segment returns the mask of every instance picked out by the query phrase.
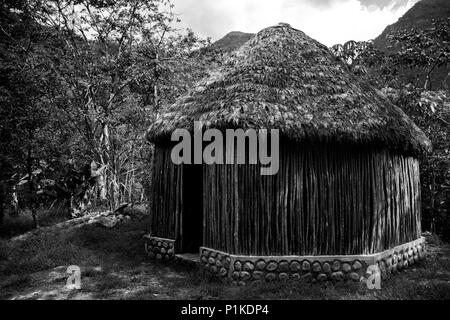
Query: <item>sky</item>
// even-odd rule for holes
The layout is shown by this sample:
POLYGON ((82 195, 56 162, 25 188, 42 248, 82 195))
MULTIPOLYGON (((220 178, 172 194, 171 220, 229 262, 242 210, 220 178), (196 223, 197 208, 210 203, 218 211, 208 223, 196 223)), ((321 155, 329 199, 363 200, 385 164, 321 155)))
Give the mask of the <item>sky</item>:
POLYGON ((211 37, 213 41, 217 40, 232 31, 238 31, 255 33, 264 28, 283 22, 288 23, 293 27, 301 30, 310 36, 328 46, 352 40, 359 41, 372 39, 379 35, 387 25, 394 23, 419 0, 172 0, 174 11, 182 21, 177 28, 189 28, 203 37, 211 37))

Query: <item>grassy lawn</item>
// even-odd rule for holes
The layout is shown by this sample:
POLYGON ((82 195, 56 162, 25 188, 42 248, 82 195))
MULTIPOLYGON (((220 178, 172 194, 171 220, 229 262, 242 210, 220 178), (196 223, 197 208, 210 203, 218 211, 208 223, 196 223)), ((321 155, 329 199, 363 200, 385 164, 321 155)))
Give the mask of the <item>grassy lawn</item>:
POLYGON ((382 283, 382 290, 369 290, 361 283, 337 283, 313 284, 304 282, 284 283, 251 284, 241 287, 226 285, 203 276, 200 270, 188 266, 173 264, 162 264, 145 260, 142 237, 148 224, 148 217, 137 217, 112 229, 108 229, 95 225, 88 225, 78 228, 33 236, 23 241, 0 241, 0 299, 7 299, 450 299, 450 246, 442 244, 431 244, 427 260, 382 283), (68 290, 65 286, 67 277, 66 270, 69 265, 78 265, 81 269, 82 288, 78 290, 68 290))

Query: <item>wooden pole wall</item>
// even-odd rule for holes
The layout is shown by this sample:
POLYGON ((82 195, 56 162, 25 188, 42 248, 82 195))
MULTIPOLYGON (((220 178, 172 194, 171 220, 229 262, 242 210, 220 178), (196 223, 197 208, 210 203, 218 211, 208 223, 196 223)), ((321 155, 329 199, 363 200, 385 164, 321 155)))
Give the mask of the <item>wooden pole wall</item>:
POLYGON ((368 254, 380 251, 420 238, 420 187, 418 161, 411 157, 407 157, 384 150, 361 149, 353 147, 305 144, 282 144, 280 152, 280 170, 276 176, 261 176, 259 165, 222 165, 204 166, 203 175, 205 193, 204 204, 204 246, 232 253, 250 255, 333 255, 368 254))
POLYGON ((165 238, 174 239, 181 237, 181 233, 183 202, 182 196, 183 184, 183 165, 174 165, 171 159, 171 149, 168 147, 156 146, 153 161, 152 190, 151 231, 153 236, 165 238))
MULTIPOLYGON (((390 151, 332 145, 294 144, 282 143, 280 149, 280 168, 278 174, 273 176, 260 176, 260 165, 203 165, 203 246, 231 253, 250 255, 342 255, 375 253, 419 238, 421 234, 419 164, 415 158, 400 155, 390 151)), ((152 217, 151 228, 153 236, 174 239, 182 239, 183 186, 189 187, 189 181, 183 181, 183 166, 174 166, 170 158, 171 148, 156 146, 153 165, 152 217)))

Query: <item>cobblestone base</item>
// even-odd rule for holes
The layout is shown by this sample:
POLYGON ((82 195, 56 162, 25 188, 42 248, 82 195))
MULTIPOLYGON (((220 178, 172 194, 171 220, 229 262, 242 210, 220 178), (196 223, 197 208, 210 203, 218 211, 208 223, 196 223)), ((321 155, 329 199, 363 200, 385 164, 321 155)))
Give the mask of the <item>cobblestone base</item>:
POLYGON ((424 258, 425 246, 424 237, 414 241, 377 254, 369 255, 340 256, 246 256, 232 255, 205 247, 200 248, 200 262, 204 269, 223 280, 242 285, 249 281, 257 281, 296 280, 304 279, 314 281, 359 281, 367 276, 368 267, 372 265, 378 266, 382 278, 406 268, 424 258))
POLYGON ((175 258, 174 245, 175 240, 154 237, 146 235, 144 236, 145 246, 145 251, 147 255, 150 259, 167 260, 172 260, 175 258))

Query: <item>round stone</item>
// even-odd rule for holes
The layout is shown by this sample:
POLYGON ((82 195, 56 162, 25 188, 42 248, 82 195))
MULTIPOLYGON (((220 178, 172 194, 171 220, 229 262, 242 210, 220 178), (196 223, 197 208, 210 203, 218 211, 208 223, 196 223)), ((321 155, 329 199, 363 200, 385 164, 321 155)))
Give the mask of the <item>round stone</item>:
POLYGON ((396 265, 396 270, 398 271, 402 270, 403 266, 403 260, 401 259, 399 259, 396 265))
POLYGON ((251 274, 250 273, 246 271, 242 271, 240 274, 240 279, 244 281, 246 281, 250 279, 251 278, 251 274))
POLYGON ((299 278, 301 278, 299 273, 293 273, 291 276, 292 280, 297 281, 301 279, 299 278))
POLYGON ((159 246, 160 248, 162 244, 159 240, 157 243, 158 248, 159 246))
POLYGON ((305 260, 304 262, 303 260, 302 266, 302 270, 305 271, 310 271, 310 264, 309 262, 305 260))
POLYGON ((403 255, 403 260, 407 261, 409 258, 409 256, 407 252, 406 251, 403 255))
POLYGON ((357 260, 353 263, 352 268, 353 270, 358 271, 362 268, 362 265, 360 261, 357 260))
POLYGON ((166 252, 166 250, 163 246, 160 251, 162 253, 160 254, 165 254, 166 252))
POLYGON ((171 241, 169 244, 169 248, 173 248, 173 243, 171 241))
POLYGON ((211 257, 216 258, 217 256, 217 252, 213 251, 210 253, 210 255, 211 257))
POLYGON ((166 254, 164 255, 163 256, 164 261, 165 260, 169 260, 170 258, 170 256, 166 254))
POLYGON ((216 259, 221 260, 222 260, 223 257, 222 254, 218 253, 216 259))
POLYGON ((349 263, 343 263, 342 266, 342 271, 346 273, 351 271, 351 267, 349 263))
POLYGON ((360 278, 358 273, 352 272, 351 274, 350 272, 349 278, 353 281, 359 281, 360 278))
POLYGON ((338 272, 333 272, 331 275, 331 279, 334 281, 343 281, 344 277, 344 275, 342 271, 336 271, 338 272))
POLYGON ((408 251, 408 255, 411 259, 413 256, 414 252, 412 248, 411 247, 408 251))
POLYGON ((254 266, 253 263, 252 263, 248 261, 248 262, 245 263, 243 267, 244 270, 250 272, 252 272, 254 270, 254 266))
POLYGON ((289 265, 287 261, 281 261, 279 264, 279 271, 281 272, 285 272, 289 270, 289 265))
POLYGON ((384 260, 380 260, 382 261, 379 261, 379 266, 382 277, 385 277, 387 273, 386 265, 384 260))
POLYGON ((168 243, 164 241, 162 244, 163 248, 167 249, 168 247, 168 243))
POLYGON ((322 266, 323 271, 326 273, 330 273, 331 271, 331 265, 327 262, 325 262, 322 266))
POLYGON ((234 264, 234 270, 240 271, 242 268, 242 263, 240 261, 236 261, 234 264))
POLYGON ((216 260, 215 265, 218 267, 222 267, 222 261, 220 260, 216 260))
POLYGON ((174 251, 173 249, 169 249, 167 252, 167 254, 172 255, 173 255, 174 251))
POLYGON ((332 271, 336 271, 334 272, 340 271, 341 265, 340 261, 336 260, 335 260, 332 265, 332 271))
POLYGON ((290 266, 290 270, 293 272, 299 272, 301 269, 301 265, 298 261, 294 261, 292 262, 291 262, 290 266))
POLYGON ((266 269, 269 271, 274 271, 278 268, 278 264, 274 261, 272 261, 268 263, 266 269))
POLYGON ((285 281, 289 279, 289 275, 286 273, 281 273, 279 274, 279 278, 281 281, 285 281))
POLYGON ((302 280, 307 281, 308 281, 308 282, 313 280, 313 277, 311 273, 307 273, 301 276, 302 280))
POLYGON ((208 262, 208 258, 204 256, 201 257, 201 261, 203 264, 207 264, 208 262))
POLYGON ((235 270, 232 274, 232 278, 236 280, 239 279, 240 273, 236 271, 235 270))
POLYGON ((408 260, 404 260, 403 263, 403 267, 402 265, 403 269, 404 269, 408 268, 409 264, 408 260))
POLYGON ((156 259, 161 260, 162 259, 162 255, 158 253, 157 255, 156 253, 156 259))
POLYGON ((216 266, 214 264, 213 267, 212 265, 210 269, 211 271, 212 272, 215 274, 219 271, 218 270, 216 266))
POLYGON ((226 276, 228 272, 227 271, 225 268, 221 268, 219 272, 220 276, 224 277, 225 276, 226 276))
POLYGON ((264 260, 260 260, 256 263, 256 267, 257 269, 262 271, 263 270, 266 268, 266 262, 264 260))
POLYGON ((263 278, 264 274, 262 271, 254 271, 252 275, 252 278, 255 280, 259 280, 263 278))
POLYGON ((385 259, 386 267, 388 268, 392 266, 392 257, 389 257, 385 259))
POLYGON ((209 251, 207 250, 203 250, 202 252, 202 256, 209 257, 209 251))
POLYGON ((325 282, 327 279, 328 278, 326 274, 322 273, 317 276, 317 280, 321 282, 325 282))
POLYGON ((417 254, 415 254, 413 258, 415 263, 417 263, 419 260, 419 255, 417 254))
POLYGON ((266 281, 274 281, 276 278, 276 274, 272 273, 267 273, 265 277, 266 281))
POLYGON ((211 257, 208 259, 208 263, 212 265, 216 264, 215 263, 215 259, 211 257))
POLYGON ((157 241, 154 239, 152 239, 151 242, 152 246, 156 246, 157 245, 157 241))
POLYGON ((394 253, 393 255, 393 259, 392 263, 393 265, 398 263, 398 255, 394 253))
POLYGON ((414 247, 413 249, 413 253, 415 256, 418 252, 417 247, 414 247))
POLYGON ((231 261, 230 257, 226 256, 228 257, 225 257, 225 259, 222 259, 223 263, 223 266, 226 268, 228 268, 231 262, 231 261))
POLYGON ((313 263, 312 268, 313 271, 318 273, 318 272, 322 271, 322 268, 320 263, 316 261, 316 262, 313 263))

